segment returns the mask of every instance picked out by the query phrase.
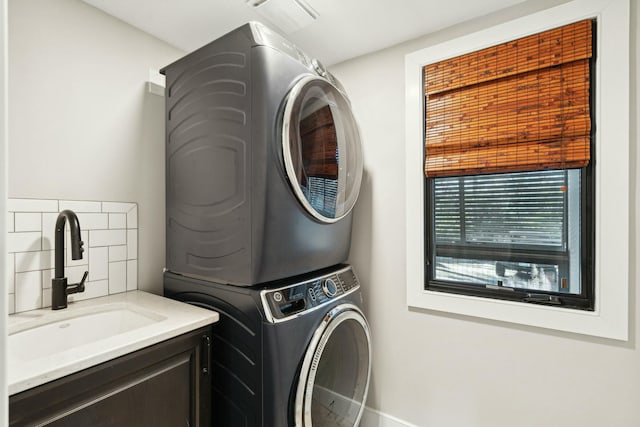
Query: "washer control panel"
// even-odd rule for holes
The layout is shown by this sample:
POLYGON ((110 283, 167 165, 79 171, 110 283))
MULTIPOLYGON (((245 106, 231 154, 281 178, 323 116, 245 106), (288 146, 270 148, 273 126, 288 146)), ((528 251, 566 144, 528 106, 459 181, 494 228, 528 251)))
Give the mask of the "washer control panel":
POLYGON ((322 276, 283 287, 278 287, 262 291, 262 298, 267 317, 275 321, 280 321, 300 314, 306 311, 311 310, 349 293, 359 287, 359 282, 351 267, 347 266, 341 270, 322 276))

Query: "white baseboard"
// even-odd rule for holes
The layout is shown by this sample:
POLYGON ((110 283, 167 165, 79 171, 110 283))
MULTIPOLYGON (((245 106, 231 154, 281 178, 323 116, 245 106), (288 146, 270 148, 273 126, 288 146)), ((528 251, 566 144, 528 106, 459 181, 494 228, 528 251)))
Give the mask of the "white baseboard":
POLYGON ((360 427, 419 427, 415 425, 402 420, 374 409, 367 407, 366 406, 361 419, 360 427))

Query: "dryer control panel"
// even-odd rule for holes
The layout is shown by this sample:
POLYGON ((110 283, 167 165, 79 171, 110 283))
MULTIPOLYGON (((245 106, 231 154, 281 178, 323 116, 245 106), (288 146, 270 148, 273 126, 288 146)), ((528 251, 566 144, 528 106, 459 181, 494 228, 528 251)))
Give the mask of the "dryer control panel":
POLYGON ((272 289, 263 290, 261 294, 267 319, 273 322, 283 321, 300 315, 307 311, 313 310, 354 291, 359 287, 359 282, 351 267, 348 266, 341 270, 298 283, 272 289))

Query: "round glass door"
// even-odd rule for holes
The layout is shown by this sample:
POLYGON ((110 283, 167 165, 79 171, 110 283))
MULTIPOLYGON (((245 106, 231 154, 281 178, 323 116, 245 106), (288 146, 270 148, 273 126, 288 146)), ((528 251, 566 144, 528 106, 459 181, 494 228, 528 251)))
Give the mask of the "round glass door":
POLYGON ((363 412, 367 394, 371 367, 370 362, 371 355, 369 330, 366 320, 355 306, 345 305, 332 310, 316 333, 303 362, 296 400, 296 427, 353 427, 358 425, 363 412))
POLYGON ((323 222, 335 222, 349 213, 357 200, 362 177, 363 164, 359 130, 347 99, 338 89, 325 79, 314 76, 309 76, 300 80, 292 89, 285 108, 283 123, 283 152, 285 167, 293 189, 302 204, 311 215, 323 222))

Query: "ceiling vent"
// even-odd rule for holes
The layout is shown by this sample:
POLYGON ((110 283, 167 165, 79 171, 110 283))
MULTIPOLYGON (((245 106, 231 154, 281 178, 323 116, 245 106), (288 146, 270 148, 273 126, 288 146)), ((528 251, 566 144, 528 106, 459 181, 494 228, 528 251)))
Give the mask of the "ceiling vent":
POLYGON ((302 0, 246 0, 246 4, 259 14, 286 34, 292 33, 306 27, 315 21, 318 16, 317 12, 307 3, 302 0))

